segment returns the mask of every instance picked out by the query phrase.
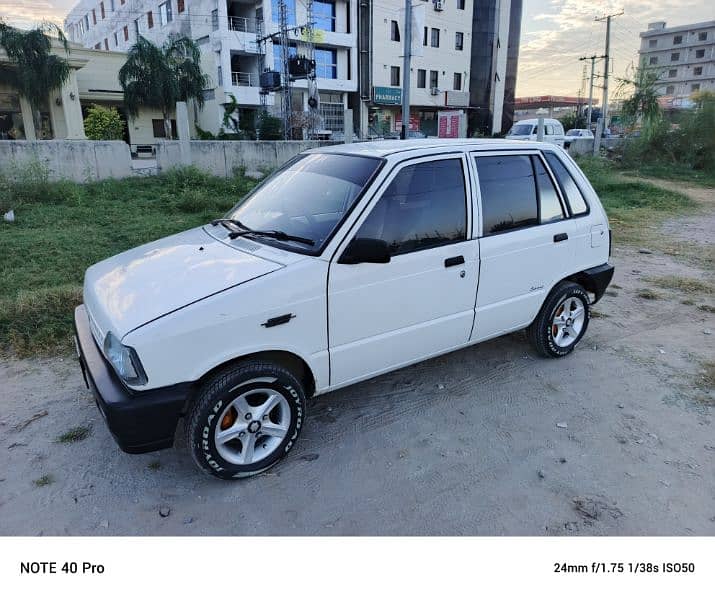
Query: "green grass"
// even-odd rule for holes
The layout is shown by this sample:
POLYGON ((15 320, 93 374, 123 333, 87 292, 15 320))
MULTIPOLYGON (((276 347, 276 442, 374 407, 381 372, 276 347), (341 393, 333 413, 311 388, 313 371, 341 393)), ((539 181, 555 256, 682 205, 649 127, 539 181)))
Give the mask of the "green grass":
POLYGON ((661 164, 644 164, 634 169, 625 169, 622 171, 624 175, 647 177, 679 182, 707 187, 715 187, 715 171, 695 170, 683 165, 661 164))
POLYGON ((662 288, 677 290, 688 293, 709 293, 713 291, 713 287, 707 282, 697 279, 687 277, 675 276, 663 276, 659 277, 651 277, 646 280, 662 288))
POLYGON ((614 234, 614 244, 623 243, 635 245, 657 242, 659 236, 653 236, 655 228, 665 219, 696 210, 698 204, 686 195, 661 188, 648 182, 630 181, 623 178, 614 163, 601 158, 583 157, 578 162, 599 196, 608 215, 614 234))
POLYGON ((57 438, 57 443, 74 443, 83 440, 90 436, 91 430, 89 427, 79 426, 70 429, 57 438))
POLYGON ((81 286, 85 269, 96 262, 130 248, 201 224, 220 216, 243 197, 257 182, 241 176, 226 179, 207 176, 191 168, 159 176, 79 184, 68 182, 48 183, 39 176, 19 185, 0 178, 0 212, 14 208, 16 223, 0 222, 0 351, 19 355, 48 354, 71 349, 72 310, 81 300, 81 286))
POLYGON ((50 474, 46 474, 33 481, 33 484, 37 487, 44 487, 49 485, 54 482, 54 477, 50 474))

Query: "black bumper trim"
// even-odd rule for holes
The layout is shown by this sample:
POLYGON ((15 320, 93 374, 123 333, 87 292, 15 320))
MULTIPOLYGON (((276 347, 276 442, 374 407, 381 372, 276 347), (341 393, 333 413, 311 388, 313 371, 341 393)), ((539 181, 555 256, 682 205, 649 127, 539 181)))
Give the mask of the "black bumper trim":
POLYGON ((75 308, 74 321, 79 362, 85 382, 94 395, 98 407, 119 447, 125 452, 135 454, 167 448, 173 445, 176 427, 192 388, 192 383, 181 383, 176 385, 139 392, 126 388, 100 351, 90 331, 88 314, 83 304, 75 308))
POLYGON ((594 293, 595 297, 594 303, 599 301, 605 292, 612 279, 614 272, 614 267, 608 263, 606 263, 595 267, 588 269, 583 272, 588 279, 591 285, 589 290, 594 293))

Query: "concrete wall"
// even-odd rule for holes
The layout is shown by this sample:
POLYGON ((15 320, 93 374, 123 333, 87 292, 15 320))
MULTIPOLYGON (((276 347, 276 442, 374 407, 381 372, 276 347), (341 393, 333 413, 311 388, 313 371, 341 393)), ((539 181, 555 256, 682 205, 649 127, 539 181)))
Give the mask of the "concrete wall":
POLYGON ((46 169, 50 180, 66 179, 81 182, 96 180, 129 177, 132 173, 129 146, 122 141, 46 140, 48 141, 0 141, 0 173, 11 178, 21 176, 24 168, 38 163, 46 169))
MULTIPOLYGON (((594 141, 592 137, 591 139, 580 139, 572 141, 569 146, 568 151, 571 156, 577 156, 594 153, 593 152, 594 141)), ((624 143, 622 138, 606 138, 601 140, 601 148, 612 150, 624 143)))
MULTIPOLYGON (((231 176, 239 168, 265 171, 275 169, 297 154, 305 150, 330 144, 312 141, 190 141, 190 164, 210 174, 223 177, 231 176)), ((157 146, 157 165, 160 171, 182 166, 179 141, 162 141, 157 146)))

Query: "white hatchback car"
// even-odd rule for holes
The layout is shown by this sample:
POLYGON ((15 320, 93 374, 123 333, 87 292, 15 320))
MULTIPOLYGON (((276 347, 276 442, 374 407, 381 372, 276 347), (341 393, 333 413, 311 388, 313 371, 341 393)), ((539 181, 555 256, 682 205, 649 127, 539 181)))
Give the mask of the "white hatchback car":
MULTIPOLYGON (((515 122, 505 137, 506 139, 517 140, 537 141, 538 135, 538 123, 539 119, 526 119, 515 122)), ((563 147, 565 138, 563 126, 557 119, 549 118, 544 118, 544 132, 543 141, 548 142, 563 147)))
POLYGON ((301 153, 258 186, 220 220, 119 254, 90 267, 85 275, 84 302, 75 312, 77 346, 83 373, 120 448, 135 454, 172 446, 179 418, 184 417, 188 446, 201 469, 220 478, 243 477, 263 471, 287 453, 295 443, 305 419, 306 401, 314 396, 525 327, 538 353, 556 358, 570 353, 588 329, 590 304, 600 299, 612 277, 608 220, 595 191, 570 157, 554 145, 496 140, 435 140, 429 139, 331 146, 301 153))

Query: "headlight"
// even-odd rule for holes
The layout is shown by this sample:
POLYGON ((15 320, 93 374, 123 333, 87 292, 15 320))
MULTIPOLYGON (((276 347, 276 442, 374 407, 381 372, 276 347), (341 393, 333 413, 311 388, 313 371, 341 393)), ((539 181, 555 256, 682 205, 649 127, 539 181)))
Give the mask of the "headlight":
POLYGON ((139 359, 134 349, 124 345, 110 332, 105 336, 104 347, 104 352, 106 357, 112 365, 119 376, 126 382, 133 385, 142 385, 147 383, 147 378, 139 359))

